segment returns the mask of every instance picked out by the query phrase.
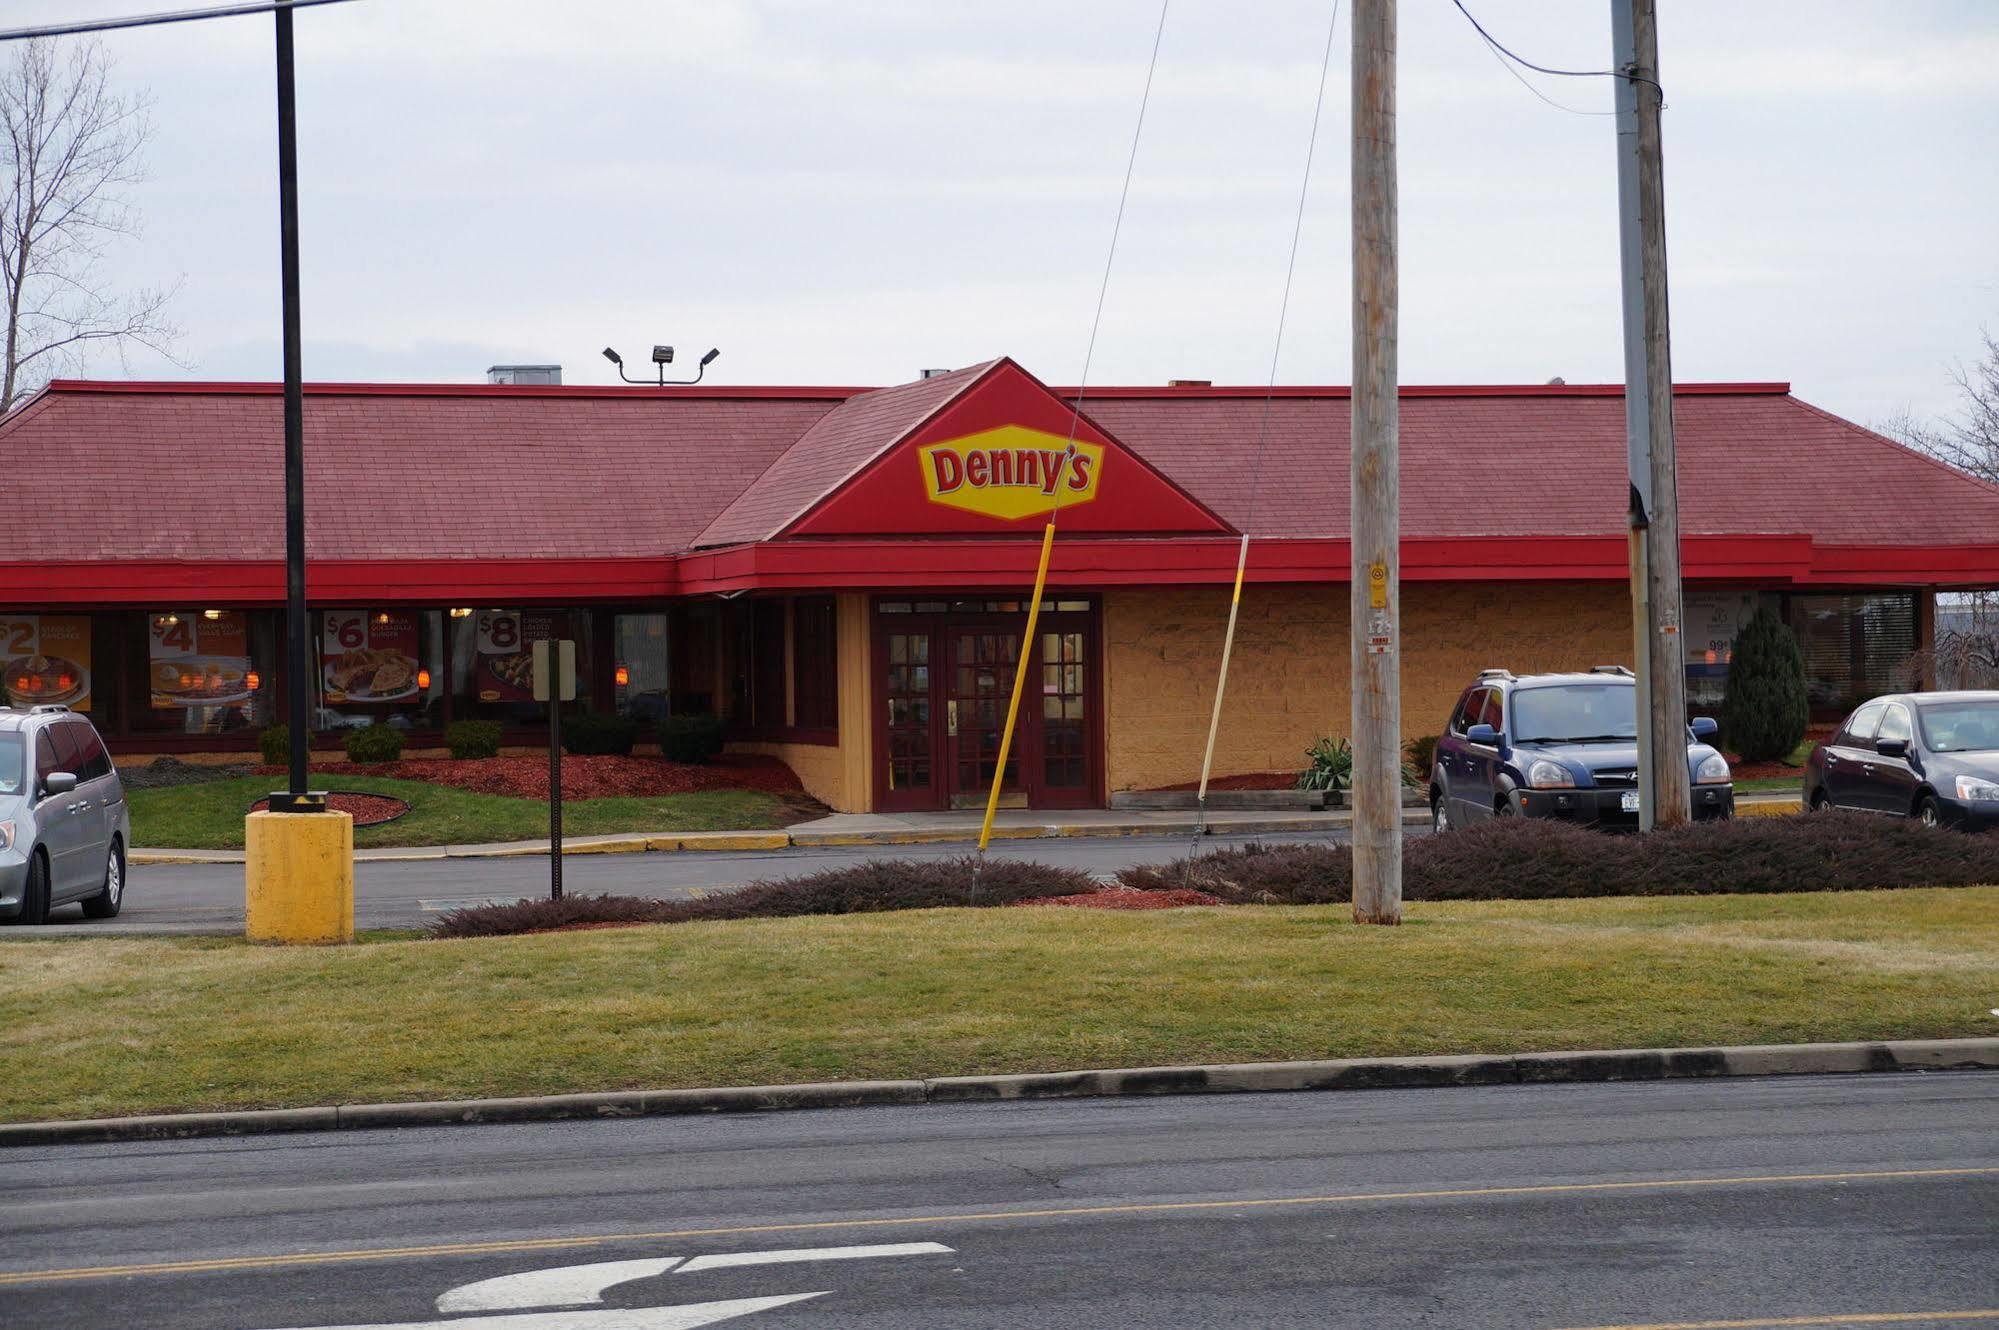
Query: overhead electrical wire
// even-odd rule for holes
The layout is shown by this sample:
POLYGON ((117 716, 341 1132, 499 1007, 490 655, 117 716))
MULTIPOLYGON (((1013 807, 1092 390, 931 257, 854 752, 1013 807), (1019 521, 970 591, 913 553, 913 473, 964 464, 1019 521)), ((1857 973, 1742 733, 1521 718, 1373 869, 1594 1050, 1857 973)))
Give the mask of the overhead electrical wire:
POLYGON ((0 31, 0 41, 26 40, 248 15, 345 3, 350 0, 244 0, 246 2, 94 20, 83 20, 0 31))
POLYGON ((1507 70, 1531 92, 1549 105, 1572 114, 1589 115, 1616 115, 1615 111, 1595 112, 1567 106, 1548 97, 1513 69, 1512 64, 1549 76, 1583 78, 1618 78, 1649 85, 1659 91, 1663 106, 1664 88, 1654 80, 1627 69, 1579 70, 1552 68, 1526 59, 1501 43, 1482 25, 1461 0, 1451 1, 1494 55, 1510 63, 1507 70))
POLYGON ((1332 0, 1320 72, 1273 343, 1273 349, 1253 457, 1251 488, 1239 548, 1224 644, 1197 791, 1197 815, 1194 844, 1205 834, 1205 802, 1236 630, 1250 539, 1250 532, 1259 499, 1274 394, 1309 189, 1339 13, 1339 0, 1332 0))

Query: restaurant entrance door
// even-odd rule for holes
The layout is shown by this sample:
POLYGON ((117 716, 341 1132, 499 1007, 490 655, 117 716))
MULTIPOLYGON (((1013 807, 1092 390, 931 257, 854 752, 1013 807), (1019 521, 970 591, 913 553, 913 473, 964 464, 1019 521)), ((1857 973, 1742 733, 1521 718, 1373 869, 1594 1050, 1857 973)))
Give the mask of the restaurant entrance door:
MULTIPOLYGON (((875 605, 876 808, 882 811, 984 808, 991 787, 1026 625, 1026 602, 1010 600, 884 600, 875 605)), ((1053 598, 1043 601, 1017 726, 1001 787, 1001 807, 1067 808, 1095 806, 1101 802, 1097 606, 1092 598, 1053 598)))

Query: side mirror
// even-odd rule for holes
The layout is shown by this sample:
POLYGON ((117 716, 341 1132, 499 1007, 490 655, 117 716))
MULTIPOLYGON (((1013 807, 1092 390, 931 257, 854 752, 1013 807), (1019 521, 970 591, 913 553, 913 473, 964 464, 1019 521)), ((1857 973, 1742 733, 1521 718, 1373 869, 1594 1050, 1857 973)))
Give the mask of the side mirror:
POLYGON ((1711 738, 1718 733, 1718 723, 1713 717, 1700 716, 1692 719, 1690 729, 1695 738, 1704 740, 1711 738))
POLYGON ((52 773, 46 777, 43 786, 45 795, 51 797, 69 794, 76 789, 78 782, 77 777, 74 773, 62 771, 52 773))
POLYGON ((1876 751, 1883 756, 1900 757, 1905 757, 1909 750, 1909 741, 1900 739, 1882 739, 1875 744, 1876 751))
POLYGON ((1478 724, 1470 727, 1465 735, 1468 743, 1491 747, 1498 747, 1501 741, 1498 732, 1490 724, 1478 724))

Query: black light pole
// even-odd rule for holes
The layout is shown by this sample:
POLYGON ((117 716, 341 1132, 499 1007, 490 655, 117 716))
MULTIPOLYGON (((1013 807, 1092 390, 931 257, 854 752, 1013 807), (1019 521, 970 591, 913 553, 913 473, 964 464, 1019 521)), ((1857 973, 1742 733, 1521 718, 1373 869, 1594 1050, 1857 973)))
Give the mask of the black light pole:
POLYGON ((289 786, 286 794, 271 796, 267 807, 278 812, 325 812, 326 797, 308 793, 309 693, 310 654, 308 649, 305 560, 301 339, 300 335, 296 141, 292 12, 288 7, 275 10, 284 386, 287 624, 286 681, 289 748, 289 786))

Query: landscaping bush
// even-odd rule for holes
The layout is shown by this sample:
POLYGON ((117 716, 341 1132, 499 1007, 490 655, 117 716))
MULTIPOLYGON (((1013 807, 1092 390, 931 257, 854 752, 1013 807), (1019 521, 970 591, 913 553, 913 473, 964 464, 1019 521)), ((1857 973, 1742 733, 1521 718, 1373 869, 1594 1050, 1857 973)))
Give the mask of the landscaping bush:
POLYGON ((362 764, 383 764, 399 761, 404 745, 404 739, 401 731, 387 724, 377 723, 364 728, 350 730, 345 737, 345 750, 350 761, 362 764))
POLYGON ((118 767, 121 782, 127 790, 180 787, 215 783, 234 779, 251 774, 253 767, 248 763, 214 764, 197 764, 185 762, 171 756, 163 756, 143 765, 118 767))
MULTIPOLYGON (((1640 837, 1607 835, 1567 823, 1534 819, 1495 819, 1461 831, 1409 841, 1404 853, 1404 895, 1407 900, 1535 899, 1696 894, 1751 894, 1999 883, 1999 835, 1973 836, 1905 820, 1844 812, 1697 823, 1640 837)), ((1351 849, 1344 845, 1250 845, 1167 863, 1119 872, 1119 883, 1145 890, 1196 889, 1238 904, 1321 904, 1351 900, 1351 849)))
POLYGON ((1013 860, 991 860, 974 874, 978 861, 970 856, 939 861, 876 860, 788 879, 770 880, 689 900, 657 900, 612 896, 565 897, 563 901, 524 900, 512 905, 475 907, 444 913, 429 929, 438 938, 491 937, 589 923, 677 923, 707 920, 848 914, 944 907, 993 907, 1023 900, 1080 894, 1100 889, 1101 884, 1084 872, 1013 860))
POLYGON ((1407 741, 1405 748, 1409 768, 1417 774, 1416 784, 1427 785, 1433 772, 1435 764, 1435 751, 1440 735, 1427 735, 1413 738, 1407 741))
POLYGON ((573 716, 564 716, 562 728, 562 746, 566 752, 578 755, 607 755, 630 756, 637 734, 639 724, 630 718, 594 713, 584 713, 573 716))
POLYGON ((453 759, 481 759, 497 757, 501 748, 502 728, 499 722, 483 720, 462 720, 452 722, 445 730, 445 746, 453 759))
POLYGON ((1324 738, 1305 751, 1309 764, 1299 778, 1297 788, 1307 790, 1341 791, 1350 786, 1353 760, 1349 740, 1324 738))
POLYGON ((1809 721, 1809 704, 1802 658, 1794 632, 1768 607, 1759 609, 1737 635, 1730 662, 1720 719, 1721 737, 1745 762, 1771 761, 1788 757, 1804 739, 1809 721))
POLYGON ((267 727, 259 732, 258 743, 263 762, 267 765, 282 766, 289 761, 289 733, 288 726, 280 724, 267 727))
POLYGON ((703 713, 667 716, 658 723, 657 732, 663 756, 669 761, 687 764, 705 764, 720 754, 723 747, 723 721, 715 715, 703 713))

